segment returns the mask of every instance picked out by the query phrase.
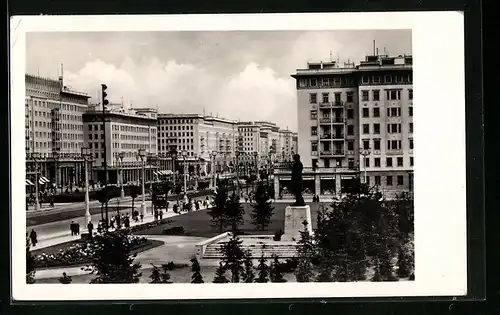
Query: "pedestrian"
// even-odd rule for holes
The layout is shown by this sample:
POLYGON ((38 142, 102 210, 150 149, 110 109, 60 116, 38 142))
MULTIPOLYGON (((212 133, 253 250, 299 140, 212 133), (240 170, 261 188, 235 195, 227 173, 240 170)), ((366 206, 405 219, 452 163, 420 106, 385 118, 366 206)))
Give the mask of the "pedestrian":
POLYGON ((37 234, 35 230, 33 229, 32 229, 29 236, 30 238, 31 244, 35 247, 38 241, 37 240, 37 234))
POLYGON ((71 221, 70 226, 71 236, 74 236, 76 233, 74 223, 74 221, 71 221))
POLYGON ((159 216, 160 222, 162 220, 163 216, 163 212, 160 208, 159 211, 159 216))
POLYGON ((113 218, 112 216, 110 219, 110 226, 109 224, 110 228, 114 228, 115 220, 114 216, 113 218))
POLYGON ((94 227, 92 222, 90 221, 87 226, 88 231, 89 239, 92 239, 93 237, 93 229, 94 227))
POLYGON ((197 211, 200 210, 200 206, 199 201, 198 199, 195 203, 195 208, 197 211))
POLYGON ((141 213, 140 216, 140 221, 143 222, 144 215, 141 213))
POLYGON ((159 216, 158 212, 155 208, 154 213, 154 220, 157 221, 159 216))
POLYGON ((117 229, 120 229, 121 227, 121 219, 119 215, 116 215, 116 220, 115 218, 116 224, 117 229))
POLYGON ((129 228, 130 226, 130 218, 128 213, 127 213, 124 219, 124 224, 125 228, 129 228))

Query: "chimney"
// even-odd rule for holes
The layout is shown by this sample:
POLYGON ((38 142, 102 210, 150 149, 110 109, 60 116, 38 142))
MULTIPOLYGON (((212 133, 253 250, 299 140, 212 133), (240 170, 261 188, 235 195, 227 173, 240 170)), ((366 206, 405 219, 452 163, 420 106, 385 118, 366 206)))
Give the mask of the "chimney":
POLYGON ((377 41, 373 40, 373 52, 375 56, 376 50, 376 42, 377 41))

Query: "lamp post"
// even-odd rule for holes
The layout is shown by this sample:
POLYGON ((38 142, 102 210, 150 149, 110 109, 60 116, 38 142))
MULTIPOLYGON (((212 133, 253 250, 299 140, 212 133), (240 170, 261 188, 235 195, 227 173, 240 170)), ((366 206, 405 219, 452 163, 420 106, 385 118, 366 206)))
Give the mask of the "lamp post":
POLYGON ((88 161, 91 159, 92 155, 90 152, 89 148, 85 147, 81 147, 81 153, 84 160, 85 178, 84 177, 85 183, 85 222, 86 226, 88 225, 91 220, 91 217, 89 207, 89 191, 88 170, 88 161))
POLYGON ((183 163, 183 173, 184 187, 184 202, 186 203, 188 202, 187 191, 187 173, 188 169, 187 164, 187 151, 183 150, 185 151, 182 151, 183 163))
POLYGON ((30 154, 35 163, 35 210, 39 211, 39 199, 38 184, 39 186, 38 177, 38 159, 40 159, 40 153, 38 152, 34 152, 30 154))
POLYGON ((157 158, 154 154, 150 154, 149 156, 148 154, 147 160, 150 167, 150 172, 151 176, 150 181, 150 194, 152 197, 153 193, 153 164, 154 166, 157 162, 157 158))
POLYGON ((236 189, 238 197, 239 199, 240 195, 239 186, 240 185, 239 176, 239 159, 240 151, 237 150, 235 153, 236 159, 236 180, 237 184, 236 185, 236 189))
POLYGON ((366 167, 367 169, 366 160, 366 156, 370 155, 371 151, 370 152, 370 148, 364 149, 360 148, 360 153, 363 157, 364 173, 364 182, 366 185, 367 181, 367 172, 366 167))
POLYGON ((212 151, 211 154, 212 168, 211 175, 214 188, 216 186, 215 175, 215 159, 217 155, 217 151, 212 151))
POLYGON ((55 151, 53 152, 54 166, 54 181, 55 185, 54 192, 57 192, 58 182, 58 160, 60 155, 59 152, 55 151))
POLYGON ((144 218, 146 215, 146 210, 145 191, 145 160, 146 154, 145 149, 139 149, 138 152, 138 156, 141 160, 142 168, 142 197, 141 212, 144 218))
POLYGON ((124 199, 125 195, 124 192, 124 188, 123 171, 122 167, 123 163, 123 159, 125 155, 125 153, 123 152, 119 152, 118 154, 119 162, 120 160, 119 167, 120 183, 121 187, 120 198, 123 199, 124 199))
POLYGON ((197 192, 198 188, 198 178, 199 174, 198 171, 199 163, 199 159, 197 154, 195 154, 194 157, 195 161, 194 168, 194 179, 195 181, 194 188, 197 192))

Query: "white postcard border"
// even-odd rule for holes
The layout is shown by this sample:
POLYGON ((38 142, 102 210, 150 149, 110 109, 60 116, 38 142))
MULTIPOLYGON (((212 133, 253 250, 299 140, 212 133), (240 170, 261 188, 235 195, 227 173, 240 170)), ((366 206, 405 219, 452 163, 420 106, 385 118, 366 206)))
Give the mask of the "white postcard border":
POLYGON ((467 281, 466 246, 465 105, 464 18, 461 12, 393 12, 385 13, 275 14, 143 16, 43 16, 15 17, 11 19, 11 129, 12 235, 12 292, 14 300, 131 300, 154 299, 299 298, 416 296, 458 296, 466 294, 467 281), (414 73, 415 169, 414 183, 415 197, 415 281, 376 283, 368 282, 334 283, 202 284, 171 284, 158 288, 156 284, 119 285, 59 284, 26 284, 25 270, 25 226, 26 218, 24 202, 25 180, 24 107, 25 89, 24 83, 26 46, 25 32, 88 31, 109 31, 254 30, 342 30, 412 29, 412 46, 414 73))

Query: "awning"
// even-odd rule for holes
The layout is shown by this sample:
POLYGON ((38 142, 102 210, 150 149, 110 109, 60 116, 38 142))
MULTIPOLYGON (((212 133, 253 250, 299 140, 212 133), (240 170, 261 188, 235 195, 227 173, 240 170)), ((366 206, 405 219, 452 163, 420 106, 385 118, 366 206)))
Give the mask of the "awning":
POLYGON ((45 183, 47 183, 51 181, 46 178, 42 176, 41 175, 40 180, 45 183))
POLYGON ((33 186, 34 185, 30 180, 26 179, 26 185, 30 185, 33 186))

